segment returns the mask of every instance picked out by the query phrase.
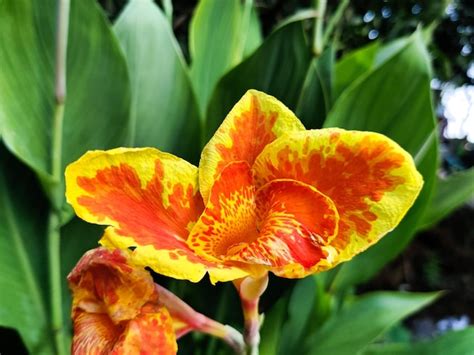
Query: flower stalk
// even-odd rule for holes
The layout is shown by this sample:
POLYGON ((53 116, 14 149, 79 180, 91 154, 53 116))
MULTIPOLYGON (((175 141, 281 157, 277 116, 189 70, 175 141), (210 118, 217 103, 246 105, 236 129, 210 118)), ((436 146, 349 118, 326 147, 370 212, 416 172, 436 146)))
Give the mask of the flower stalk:
POLYGON ((211 335, 221 339, 229 345, 234 350, 236 354, 244 354, 245 348, 244 340, 242 334, 232 327, 231 326, 222 324, 196 311, 191 307, 171 292, 159 285, 155 284, 157 290, 159 295, 159 302, 168 309, 173 318, 182 321, 186 326, 177 332, 177 338, 181 337, 191 331, 197 331, 211 335))
POLYGON ((260 331, 260 327, 261 325, 258 307, 260 298, 266 289, 268 284, 268 274, 266 271, 265 274, 258 278, 248 277, 234 281, 234 284, 238 291, 240 296, 244 319, 245 329, 244 337, 248 352, 249 355, 259 355, 260 331))

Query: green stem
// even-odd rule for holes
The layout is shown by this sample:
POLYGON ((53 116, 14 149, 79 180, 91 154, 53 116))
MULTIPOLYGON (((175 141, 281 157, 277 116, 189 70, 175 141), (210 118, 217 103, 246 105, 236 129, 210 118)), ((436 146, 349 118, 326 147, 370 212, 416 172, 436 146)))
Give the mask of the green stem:
POLYGON ((323 42, 323 47, 327 44, 336 26, 339 22, 345 10, 349 4, 351 0, 342 0, 339 4, 335 12, 329 21, 326 30, 325 30, 322 42, 323 42))
POLYGON ((315 19, 314 31, 313 44, 313 52, 314 56, 319 57, 322 52, 324 47, 323 38, 323 30, 324 17, 326 10, 327 0, 315 0, 316 4, 315 3, 317 13, 317 17, 315 19))
POLYGON ((49 265, 50 287, 51 309, 51 319, 53 334, 55 341, 57 354, 64 355, 68 353, 66 346, 66 341, 63 322, 62 313, 61 275, 60 264, 60 219, 58 213, 55 211, 51 211, 49 218, 48 229, 48 243, 49 265))
POLYGON ((62 172, 62 143, 63 127, 66 92, 66 70, 67 48, 69 25, 70 0, 58 0, 57 17, 55 59, 55 100, 56 104, 54 113, 53 124, 51 155, 52 159, 51 164, 51 168, 54 186, 53 191, 53 207, 50 212, 48 226, 48 247, 49 279, 51 306, 50 305, 52 327, 56 348, 57 355, 64 355, 68 354, 66 347, 66 340, 62 314, 61 270, 60 257, 60 225, 61 227, 60 213, 63 199, 62 172))

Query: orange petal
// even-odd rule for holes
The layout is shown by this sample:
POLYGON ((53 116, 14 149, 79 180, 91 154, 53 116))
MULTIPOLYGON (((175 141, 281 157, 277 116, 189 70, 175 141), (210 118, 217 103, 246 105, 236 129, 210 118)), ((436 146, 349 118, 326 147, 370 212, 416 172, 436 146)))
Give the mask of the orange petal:
POLYGON ((121 241, 115 241, 115 246, 123 249, 131 246, 142 250, 138 253, 147 261, 156 260, 152 266, 154 270, 168 276, 196 281, 200 280, 205 275, 205 267, 188 247, 186 241, 190 230, 203 210, 202 199, 197 189, 198 179, 197 168, 183 160, 172 155, 150 148, 132 149, 121 148, 108 151, 95 151, 87 153, 77 161, 68 166, 66 170, 66 194, 68 202, 72 205, 78 216, 89 222, 113 226, 113 234, 121 241), (158 250, 168 256, 157 263, 154 252, 158 250))
POLYGON ((195 252, 211 261, 223 263, 233 248, 237 248, 252 241, 258 237, 256 222, 255 188, 253 184, 251 171, 247 162, 241 161, 228 164, 214 184, 210 197, 205 210, 191 232, 188 243, 195 252))
POLYGON ((172 355, 177 353, 177 346, 176 339, 173 327, 173 321, 166 308, 162 307, 157 308, 153 307, 149 312, 145 312, 129 322, 123 334, 114 348, 111 354, 116 355, 122 354, 161 355, 172 355))
POLYGON ((231 259, 267 265, 273 273, 283 277, 300 278, 305 276, 331 261, 335 253, 334 249, 328 246, 337 233, 339 216, 333 202, 329 198, 310 186, 294 180, 274 180, 261 188, 257 194, 258 227, 259 237, 235 254, 231 259))
POLYGON ((267 146, 256 160, 254 167, 257 184, 261 186, 266 183, 275 179, 293 179, 313 186, 333 201, 340 215, 339 234, 330 244, 340 253, 337 262, 347 260, 376 242, 397 225, 415 200, 422 186, 422 176, 417 172, 412 157, 397 144, 383 135, 369 132, 347 131, 340 129, 324 129, 294 133, 277 140, 267 146))
POLYGON ((106 314, 91 313, 87 313, 83 311, 77 311, 73 317, 73 323, 74 333, 72 341, 72 355, 87 355, 91 354, 100 355, 106 355, 111 354, 111 352, 123 331, 123 325, 115 325, 106 314))
POLYGON ((227 164, 233 161, 245 161, 251 166, 255 159, 265 146, 283 134, 294 131, 304 130, 304 126, 289 109, 275 98, 264 93, 254 90, 249 90, 233 108, 204 149, 201 156, 199 181, 201 193, 205 201, 207 202, 214 181, 227 164))
POLYGON ((203 214, 192 230, 188 242, 197 253, 213 261, 231 265, 238 265, 249 273, 256 275, 267 269, 286 277, 303 277, 321 262, 323 264, 333 257, 334 249, 327 246, 336 233, 338 218, 337 212, 331 200, 312 187, 296 181, 274 181, 265 186, 256 194, 250 167, 246 162, 232 162, 224 169, 212 188, 209 201, 203 214))
POLYGON ((111 320, 116 323, 134 318, 140 312, 143 305, 150 301, 157 301, 157 296, 151 275, 145 269, 130 266, 125 253, 119 250, 111 251, 101 248, 97 248, 86 253, 68 276, 69 284, 73 294, 73 308, 95 313, 100 312, 107 313, 111 320))

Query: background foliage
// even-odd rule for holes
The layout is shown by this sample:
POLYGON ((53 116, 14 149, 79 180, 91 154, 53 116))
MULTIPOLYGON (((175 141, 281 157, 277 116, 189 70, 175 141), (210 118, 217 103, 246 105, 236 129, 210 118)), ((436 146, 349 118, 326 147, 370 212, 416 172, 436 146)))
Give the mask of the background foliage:
MULTIPOLYGON (((469 354, 473 328, 415 344, 388 336, 405 318, 440 297, 441 293, 371 292, 360 295, 356 288, 374 276, 408 245, 417 232, 433 225, 474 195, 473 169, 440 180, 436 174, 440 166, 438 132, 430 84, 433 77, 461 84, 473 81, 466 73, 471 62, 465 54, 472 46, 472 5, 466 1, 352 1, 328 2, 324 17, 318 17, 313 5, 306 1, 275 1, 203 0, 195 2, 138 0, 118 1, 71 0, 67 53, 67 92, 63 120, 58 120, 58 105, 54 96, 56 18, 50 15, 57 1, 0 0, 0 239, 0 334, 0 353, 60 354, 70 341, 69 298, 65 277, 84 251, 95 246, 102 230, 74 218, 63 197, 63 168, 88 150, 125 146, 152 146, 171 152, 197 164, 200 150, 231 108, 247 89, 254 88, 274 95, 297 113, 307 128, 336 127, 381 132, 395 140, 413 155, 426 184, 418 200, 399 227, 367 252, 333 270, 298 281, 272 279, 261 305, 266 318, 262 330, 261 354, 314 353, 349 354, 407 353, 413 350, 434 354, 469 354), (319 21, 327 29, 315 43, 313 27, 319 21), (22 339, 14 342, 13 328, 22 339)), ((237 296, 231 285, 192 284, 155 275, 156 279, 200 311, 220 321, 240 327, 241 322, 237 296)), ((217 354, 229 351, 220 343, 198 333, 179 340, 181 354, 217 354)))

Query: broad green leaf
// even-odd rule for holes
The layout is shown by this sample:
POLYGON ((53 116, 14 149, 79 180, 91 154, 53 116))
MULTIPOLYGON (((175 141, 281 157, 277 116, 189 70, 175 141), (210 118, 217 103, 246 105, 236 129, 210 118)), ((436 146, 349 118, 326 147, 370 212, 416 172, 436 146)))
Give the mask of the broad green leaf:
POLYGON ((313 58, 307 72, 295 112, 298 118, 300 119, 307 129, 314 129, 321 128, 332 105, 332 99, 331 95, 334 58, 334 52, 332 48, 327 48, 319 58, 313 58))
POLYGON ((366 73, 373 67, 376 54, 381 44, 377 41, 368 45, 349 53, 336 63, 334 70, 334 78, 333 97, 338 98, 342 92, 354 82, 357 78, 366 73))
POLYGON ((265 313, 264 322, 261 331, 261 340, 259 348, 261 355, 273 355, 277 354, 278 350, 278 345, 280 341, 282 334, 282 328, 286 316, 287 306, 287 301, 286 297, 282 297, 275 304, 268 313, 265 313))
POLYGON ((211 136, 233 106, 249 88, 263 91, 276 97, 292 109, 296 107, 298 98, 310 61, 310 54, 306 46, 305 38, 301 23, 292 23, 271 34, 259 48, 248 58, 222 78, 215 90, 209 105, 206 122, 206 133, 207 139, 211 136))
MULTIPOLYGON (((47 186, 52 177, 52 139, 54 127, 53 122, 55 102, 53 89, 56 15, 56 0, 37 1, 29 0, 5 0, 0 3, 0 116, 3 139, 7 147, 17 156, 37 172, 47 186)), ((108 148, 124 144, 127 138, 129 122, 129 82, 125 60, 103 14, 94 0, 72 0, 70 12, 69 43, 67 55, 67 95, 62 133, 62 168, 88 150, 108 148)))
POLYGON ((165 151, 171 152, 196 162, 200 149, 199 143, 200 135, 200 120, 186 65, 179 46, 163 13, 151 0, 132 0, 125 8, 115 24, 114 28, 127 60, 131 80, 132 96, 132 126, 134 146, 153 146, 165 151))
POLYGON ((214 0, 200 0, 190 24, 189 47, 192 60, 191 67, 191 75, 201 112, 205 112, 208 101, 216 84, 221 76, 241 60, 245 40, 242 29, 243 9, 240 0, 228 0, 224 1, 214 0))
POLYGON ((311 317, 316 299, 316 281, 310 276, 297 282, 291 293, 288 305, 288 318, 283 327, 279 345, 278 354, 282 355, 286 354, 297 353, 300 348, 302 339, 311 317))
POLYGON ((67 281, 67 276, 85 252, 88 250, 98 247, 98 241, 103 232, 103 227, 87 223, 77 218, 75 218, 61 228, 61 269, 62 277, 63 315, 64 323, 67 330, 66 334, 72 334, 72 327, 70 314, 71 310, 71 296, 67 281))
POLYGON ((434 187, 433 197, 421 222, 419 229, 425 229, 435 224, 448 215, 464 203, 474 198, 474 169, 472 168, 468 170, 456 173, 446 178, 437 177, 434 187))
POLYGON ((372 345, 360 354, 367 355, 410 355, 414 354, 419 355, 443 355, 447 354, 452 355, 474 355, 474 327, 470 327, 466 329, 458 331, 452 331, 444 335, 438 337, 432 340, 422 341, 414 343, 404 343, 380 344, 372 345))
POLYGON ((357 298, 354 302, 348 304, 332 317, 318 330, 309 336, 304 353, 310 355, 324 354, 339 355, 356 354, 367 346, 399 321, 434 301, 440 293, 411 293, 389 292, 374 292, 357 298))
POLYGON ((252 53, 262 44, 263 38, 261 27, 261 24, 256 7, 252 7, 250 14, 249 25, 246 36, 245 40, 245 44, 243 54, 244 58, 252 53))
POLYGON ((6 152, 5 148, 1 144, 0 149, 0 288, 0 326, 9 327, 16 329, 31 354, 52 354, 52 334, 46 309, 44 288, 47 284, 47 276, 45 272, 46 257, 44 245, 46 237, 47 204, 36 184, 35 176, 6 152))
POLYGON ((348 129, 368 130, 383 133, 396 141, 415 157, 418 169, 423 176, 425 183, 422 191, 416 202, 402 222, 396 229, 367 251, 339 267, 337 274, 332 285, 333 289, 341 289, 367 280, 389 261, 400 253, 414 235, 417 225, 429 202, 433 186, 437 164, 437 141, 434 135, 435 124, 431 100, 430 82, 431 72, 428 54, 418 31, 387 59, 374 70, 360 77, 342 93, 335 103, 325 123, 326 127, 336 126, 348 129))

